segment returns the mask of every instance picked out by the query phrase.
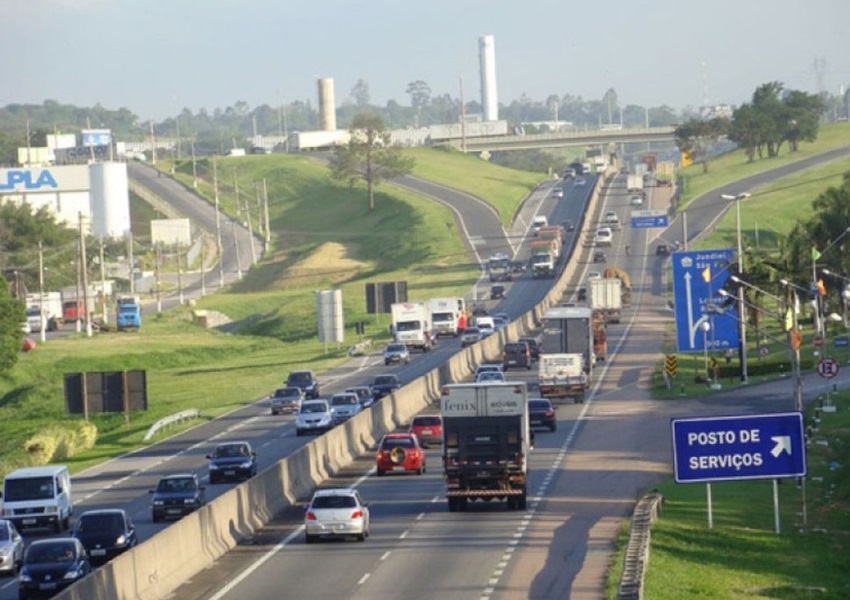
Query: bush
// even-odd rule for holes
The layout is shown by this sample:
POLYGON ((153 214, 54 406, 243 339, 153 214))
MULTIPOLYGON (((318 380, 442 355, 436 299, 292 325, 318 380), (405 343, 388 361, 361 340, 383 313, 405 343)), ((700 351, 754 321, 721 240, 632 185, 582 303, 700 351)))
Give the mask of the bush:
POLYGON ((97 439, 97 427, 89 422, 80 421, 69 427, 53 427, 45 430, 28 439, 23 445, 32 465, 44 465, 56 461, 61 461, 73 456, 79 452, 93 447, 97 439))

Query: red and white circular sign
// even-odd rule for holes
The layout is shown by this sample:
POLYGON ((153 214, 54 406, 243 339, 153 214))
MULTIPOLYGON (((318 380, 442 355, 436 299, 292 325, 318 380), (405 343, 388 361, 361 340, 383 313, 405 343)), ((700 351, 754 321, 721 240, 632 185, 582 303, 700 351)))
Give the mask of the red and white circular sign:
POLYGON ((837 376, 839 369, 839 365, 837 361, 830 357, 825 357, 818 361, 817 370, 820 376, 828 379, 837 376))
POLYGON ((824 345, 824 339, 821 335, 816 335, 813 339, 813 344, 815 348, 822 348, 824 345))

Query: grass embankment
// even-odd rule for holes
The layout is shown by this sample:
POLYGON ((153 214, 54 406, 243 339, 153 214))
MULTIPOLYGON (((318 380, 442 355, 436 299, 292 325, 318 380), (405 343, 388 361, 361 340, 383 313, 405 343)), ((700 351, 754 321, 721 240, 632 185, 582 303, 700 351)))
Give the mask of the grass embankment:
MULTIPOLYGON (((144 432, 159 418, 189 408, 199 408, 208 419, 255 400, 282 382, 288 371, 304 367, 320 371, 344 360, 346 346, 359 340, 354 331, 355 321, 366 321, 366 338, 387 338, 388 315, 366 315, 365 290, 366 282, 406 280, 410 300, 466 294, 479 273, 479 266, 471 264, 457 235, 452 213, 441 204, 383 185, 376 196, 376 210, 369 212, 364 189, 339 186, 329 181, 326 167, 300 156, 275 155, 218 160, 217 169, 220 205, 227 213, 245 220, 247 206, 255 229, 259 229, 257 185, 266 179, 272 236, 269 254, 228 291, 201 299, 197 307, 221 311, 244 325, 236 336, 207 330, 192 324, 188 308, 159 315, 146 314, 139 334, 102 333, 92 338, 74 336, 41 344, 36 351, 22 355, 16 368, 0 379, 0 472, 29 463, 23 444, 38 432, 72 426, 80 419, 64 415, 63 373, 86 371, 147 370, 149 411, 132 414, 126 426, 123 415, 91 416, 99 432, 97 446, 60 459, 76 470, 140 446, 144 432), (315 289, 341 288, 345 312, 346 342, 326 348, 316 340, 315 289), (237 181, 240 189, 238 207, 235 191, 237 181)), ((507 197, 493 181, 507 181, 509 171, 476 159, 463 170, 463 182, 444 177, 442 183, 482 196, 507 197), (477 190, 471 181, 488 181, 487 189, 477 190), (492 169, 495 174, 488 180, 486 173, 492 169)), ((213 164, 203 160, 196 163, 200 192, 213 199, 213 164)), ((178 177, 192 186, 190 163, 179 166, 178 177)), ((513 188, 515 206, 524 198, 524 191, 513 188)))

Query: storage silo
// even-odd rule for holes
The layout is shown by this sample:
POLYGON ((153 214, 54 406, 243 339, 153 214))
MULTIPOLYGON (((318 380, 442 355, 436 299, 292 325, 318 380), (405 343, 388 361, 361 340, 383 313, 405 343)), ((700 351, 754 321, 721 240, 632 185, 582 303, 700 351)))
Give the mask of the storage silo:
POLYGON ((495 44, 493 35, 483 35, 479 37, 479 48, 481 91, 481 102, 483 109, 483 117, 484 121, 494 121, 498 120, 498 103, 496 79, 495 44))
POLYGON ((324 131, 336 131, 334 87, 332 78, 319 78, 318 83, 319 113, 320 129, 324 131))
POLYGON ((99 237, 114 238, 120 238, 128 234, 130 230, 130 217, 127 164, 120 162, 102 162, 89 165, 90 187, 90 195, 92 222, 92 234, 99 237))

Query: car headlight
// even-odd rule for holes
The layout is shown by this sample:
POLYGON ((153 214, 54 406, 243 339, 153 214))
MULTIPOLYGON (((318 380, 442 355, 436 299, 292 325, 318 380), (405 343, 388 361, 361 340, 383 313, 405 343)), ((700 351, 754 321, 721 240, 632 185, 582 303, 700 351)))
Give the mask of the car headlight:
POLYGON ((65 574, 63 578, 67 580, 80 578, 83 574, 82 569, 78 566, 68 570, 65 574))
POLYGON ((184 500, 184 504, 192 504, 196 503, 197 500, 194 498, 185 498, 184 500))
POLYGON ((209 470, 217 470, 220 468, 219 465, 215 464, 216 463, 211 463, 209 466, 209 470))
POLYGON ((241 462, 239 467, 244 469, 247 468, 251 468, 252 464, 252 461, 248 460, 241 462))
POLYGON ((26 569, 20 571, 19 576, 19 582, 27 583, 32 582, 32 577, 31 577, 26 569))
POLYGON ((164 505, 164 501, 162 500, 154 500, 153 503, 154 506, 162 506, 164 505))
POLYGON ((0 548, 0 558, 5 558, 11 554, 11 548, 7 546, 3 546, 5 547, 0 548))
POLYGON ((123 545, 127 542, 127 538, 126 536, 122 534, 116 540, 115 544, 119 546, 123 545))

